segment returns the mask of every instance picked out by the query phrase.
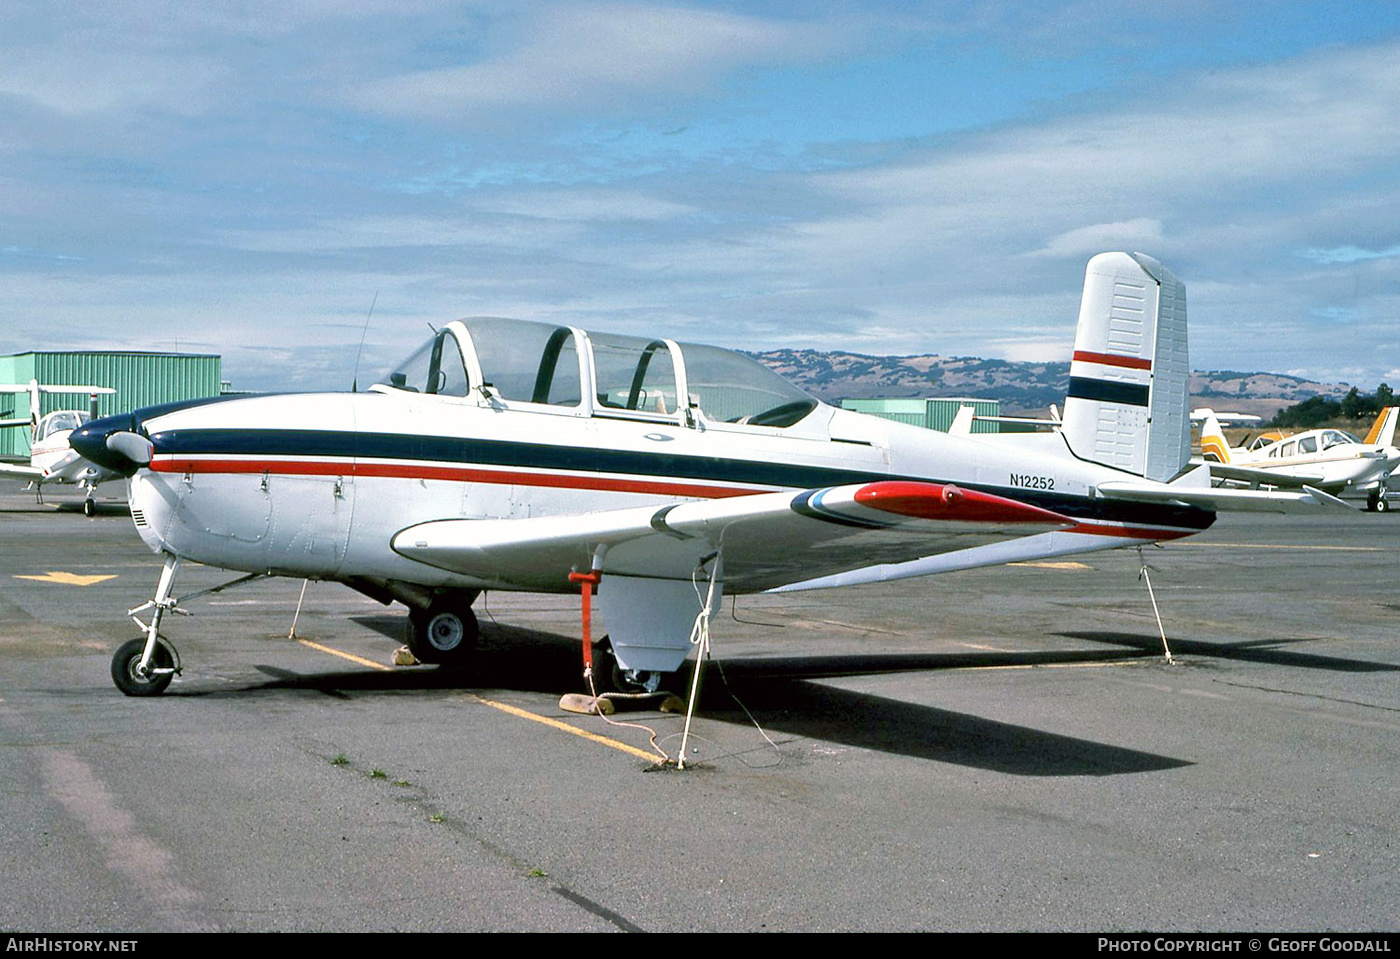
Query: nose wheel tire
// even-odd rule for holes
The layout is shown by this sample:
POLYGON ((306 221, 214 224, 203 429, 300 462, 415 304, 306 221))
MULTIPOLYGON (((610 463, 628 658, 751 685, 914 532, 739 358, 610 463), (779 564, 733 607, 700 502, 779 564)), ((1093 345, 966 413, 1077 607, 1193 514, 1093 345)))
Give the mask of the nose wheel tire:
POLYGON ((111 676, 117 688, 126 695, 138 697, 160 695, 169 686, 174 674, 175 660, 171 648, 162 640, 158 640, 151 661, 149 674, 142 674, 138 668, 144 652, 146 641, 145 637, 130 640, 118 648, 111 663, 111 676), (159 672, 154 670, 171 670, 159 672))
POLYGON ((434 605, 425 611, 414 610, 410 613, 407 635, 407 644, 419 662, 458 665, 465 661, 475 647, 479 633, 478 621, 470 608, 434 605))

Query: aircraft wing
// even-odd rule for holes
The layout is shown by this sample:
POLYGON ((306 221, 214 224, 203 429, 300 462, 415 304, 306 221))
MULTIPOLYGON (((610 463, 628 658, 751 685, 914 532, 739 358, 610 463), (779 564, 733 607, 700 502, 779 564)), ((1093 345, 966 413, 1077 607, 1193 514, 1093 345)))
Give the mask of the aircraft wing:
POLYGON ((15 464, 0 463, 0 476, 9 476, 21 478, 28 480, 41 480, 44 476, 44 470, 30 466, 15 464))
POLYGON ((1212 478, 1245 483, 1252 485, 1292 488, 1315 485, 1324 481, 1323 475, 1319 473, 1309 473, 1298 471, 1266 470, 1231 464, 1224 464, 1217 462, 1207 462, 1212 478))
POLYGON ((503 583, 530 584, 545 576, 555 583, 572 570, 602 569, 607 574, 658 579, 689 579, 698 562, 720 550, 727 587, 763 588, 875 564, 897 562, 1075 526, 1066 516, 1006 498, 945 484, 889 481, 808 490, 800 493, 766 493, 656 507, 638 507, 569 516, 498 520, 449 519, 419 524, 399 532, 391 544, 401 556, 454 572, 503 583))

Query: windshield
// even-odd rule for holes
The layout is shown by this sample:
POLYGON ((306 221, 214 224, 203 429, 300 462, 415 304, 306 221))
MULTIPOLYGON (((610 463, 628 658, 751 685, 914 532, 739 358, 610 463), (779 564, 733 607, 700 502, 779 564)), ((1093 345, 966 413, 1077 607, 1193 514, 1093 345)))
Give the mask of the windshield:
POLYGON ((441 395, 466 396, 470 387, 456 339, 444 329, 423 344, 406 360, 377 382, 381 385, 407 391, 441 395))
POLYGON ((47 417, 45 421, 41 422, 36 440, 41 440, 60 431, 71 431, 90 420, 90 416, 87 412, 79 411, 58 411, 47 417))

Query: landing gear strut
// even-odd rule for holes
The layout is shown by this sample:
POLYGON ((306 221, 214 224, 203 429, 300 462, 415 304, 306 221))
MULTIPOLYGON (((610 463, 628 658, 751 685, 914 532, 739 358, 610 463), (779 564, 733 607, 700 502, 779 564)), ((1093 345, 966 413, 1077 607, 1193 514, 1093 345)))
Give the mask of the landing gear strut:
POLYGON ((180 565, 180 558, 167 553, 154 599, 128 612, 145 633, 145 637, 131 640, 119 647, 112 661, 111 674, 115 684, 125 694, 131 696, 152 696, 161 694, 181 669, 175 648, 159 634, 159 627, 166 611, 185 612, 176 608, 176 601, 171 595, 174 579, 180 565), (152 610, 150 624, 142 623, 135 615, 147 609, 152 610))

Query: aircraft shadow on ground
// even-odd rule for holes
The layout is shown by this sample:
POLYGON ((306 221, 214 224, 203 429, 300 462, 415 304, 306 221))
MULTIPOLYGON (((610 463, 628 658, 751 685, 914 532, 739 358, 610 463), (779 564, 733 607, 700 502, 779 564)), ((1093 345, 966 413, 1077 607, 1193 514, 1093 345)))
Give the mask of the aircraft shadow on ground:
MULTIPOLYGON (((1187 761, 815 682, 819 678, 1002 665, 1035 665, 1142 657, 1149 653, 1135 650, 1107 654, 1098 651, 809 657, 729 662, 721 670, 711 663, 702 678, 701 714, 711 720, 747 726, 751 722, 735 700, 737 696, 765 729, 853 747, 1024 776, 1101 776, 1165 770, 1192 764, 1187 761)), ((547 632, 488 624, 483 626, 481 645, 469 668, 461 671, 428 666, 388 671, 365 670, 304 674, 260 663, 256 668, 270 680, 208 695, 235 695, 282 690, 313 691, 341 699, 360 693, 495 689, 552 694, 583 690, 578 639, 547 632)), ((402 634, 402 616, 355 617, 356 622, 397 640, 402 634)), ((674 685, 683 693, 690 679, 684 672, 674 685)))
MULTIPOLYGON (((1210 642, 1169 638, 1169 645, 1174 654, 1206 658, 1239 660, 1277 666, 1296 667, 1354 673, 1400 671, 1396 664, 1336 657, 1280 648, 1292 644, 1317 642, 1316 638, 1278 638, 1232 642, 1210 642)), ((1159 636, 1109 632, 1086 631, 1082 632, 1060 632, 1058 636, 1139 650, 1143 653, 1161 654, 1161 642, 1159 636)))

